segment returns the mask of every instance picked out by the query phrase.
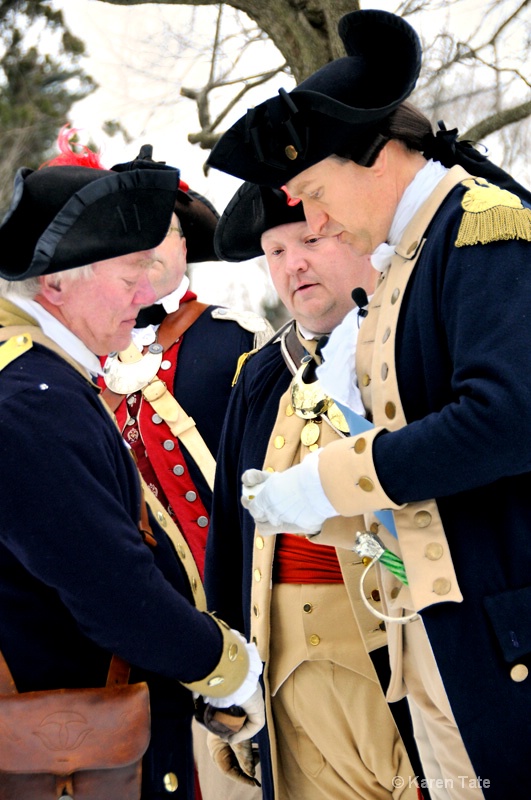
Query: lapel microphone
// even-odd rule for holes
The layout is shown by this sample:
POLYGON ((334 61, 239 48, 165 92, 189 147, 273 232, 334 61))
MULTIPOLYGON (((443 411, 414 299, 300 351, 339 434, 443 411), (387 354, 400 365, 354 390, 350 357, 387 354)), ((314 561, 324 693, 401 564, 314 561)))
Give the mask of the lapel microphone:
POLYGON ((352 291, 351 296, 354 302, 358 306, 359 310, 358 313, 361 318, 367 316, 368 312, 365 306, 367 306, 369 302, 367 294, 365 290, 361 287, 357 287, 352 291))

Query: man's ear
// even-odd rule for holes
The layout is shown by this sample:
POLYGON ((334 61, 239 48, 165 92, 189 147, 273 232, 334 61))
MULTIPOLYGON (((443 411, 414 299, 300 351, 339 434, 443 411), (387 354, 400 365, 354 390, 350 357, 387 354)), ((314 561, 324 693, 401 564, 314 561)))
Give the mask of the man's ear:
POLYGON ((55 306, 60 306, 63 302, 63 287, 59 275, 55 274, 39 276, 40 290, 39 294, 51 304, 55 306))
POLYGON ((389 146, 394 143, 391 141, 385 144, 381 149, 378 154, 371 168, 374 175, 381 176, 385 171, 387 167, 389 156, 389 146))
POLYGON ((181 240, 183 248, 183 253, 185 260, 187 255, 187 250, 186 239, 183 235, 181 238, 181 240))

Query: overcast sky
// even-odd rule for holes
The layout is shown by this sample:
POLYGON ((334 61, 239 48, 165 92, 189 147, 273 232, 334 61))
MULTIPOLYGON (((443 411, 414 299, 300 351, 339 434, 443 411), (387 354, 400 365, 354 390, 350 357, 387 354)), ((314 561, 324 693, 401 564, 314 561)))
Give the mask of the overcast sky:
MULTIPOLYGON (((168 26, 185 34, 190 21, 191 9, 153 4, 124 7, 92 0, 56 0, 54 5, 62 10, 70 30, 85 42, 89 57, 83 67, 101 87, 85 100, 75 105, 71 111, 71 124, 81 129, 81 138, 98 144, 105 167, 136 157, 142 143, 154 145, 154 158, 180 168, 182 178, 195 190, 206 196, 221 213, 241 182, 213 169, 206 178, 202 167, 209 153, 187 142, 187 134, 199 128, 194 102, 179 97, 180 84, 197 89, 201 84, 202 70, 193 51, 173 59, 164 31, 168 26), (106 137, 101 129, 102 122, 109 119, 120 120, 134 141, 126 144, 122 136, 106 137)), ((262 297, 274 298, 274 291, 265 270, 252 261, 244 264, 217 264, 194 266, 189 271, 193 287, 202 301, 226 304, 260 312, 262 297)), ((195 26, 206 39, 215 21, 215 8, 202 7, 195 10, 195 26)), ((233 117, 238 118, 246 110, 244 105, 233 117)), ((275 92, 264 90, 264 98, 275 92)), ((287 77, 284 85, 291 87, 287 77)))

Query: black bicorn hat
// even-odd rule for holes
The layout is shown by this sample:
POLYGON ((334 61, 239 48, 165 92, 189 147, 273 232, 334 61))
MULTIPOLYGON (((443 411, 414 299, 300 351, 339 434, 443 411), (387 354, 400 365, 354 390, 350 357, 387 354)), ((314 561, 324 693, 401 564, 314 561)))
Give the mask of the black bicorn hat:
POLYGON ((322 67, 290 92, 280 88, 278 95, 247 111, 218 141, 207 160, 208 165, 247 181, 270 186, 279 187, 304 170, 333 154, 347 152, 352 160, 360 159, 375 138, 378 127, 413 91, 420 72, 422 51, 418 35, 404 19, 386 11, 365 10, 351 12, 340 19, 338 30, 347 54, 322 67))
POLYGON ((60 165, 41 168, 37 171, 22 166, 16 174, 12 202, 0 226, 0 277, 13 281, 58 272, 135 252, 151 249, 162 241, 169 228, 179 182, 179 171, 136 170, 126 174, 89 167, 60 165))
POLYGON ((300 201, 295 205, 288 205, 287 195, 281 190, 246 182, 239 187, 222 214, 215 233, 214 244, 219 258, 229 262, 247 260, 264 254, 261 244, 262 233, 275 227, 286 224, 305 221, 303 205, 300 201))
MULTIPOLYGON (((215 229, 219 219, 219 214, 211 202, 205 197, 189 188, 186 184, 181 181, 177 192, 174 210, 180 220, 187 247, 187 263, 194 263, 218 260, 213 243, 215 229)), ((153 147, 148 144, 142 146, 138 155, 133 161, 121 163, 112 167, 112 171, 125 172, 136 169, 151 169, 170 170, 174 169, 162 161, 153 161, 153 147)))

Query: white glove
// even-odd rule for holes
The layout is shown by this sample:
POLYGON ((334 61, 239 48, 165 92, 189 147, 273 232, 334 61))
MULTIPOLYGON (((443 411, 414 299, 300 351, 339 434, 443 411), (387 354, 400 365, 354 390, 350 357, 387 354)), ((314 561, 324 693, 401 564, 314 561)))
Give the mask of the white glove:
POLYGON ((249 658, 249 667, 247 675, 245 679, 238 689, 229 696, 219 697, 215 698, 204 696, 204 701, 210 705, 217 708, 225 708, 234 705, 245 707, 245 703, 254 693, 261 675, 263 666, 262 662, 255 644, 247 642, 246 640, 239 632, 232 629, 232 632, 243 642, 249 658))
POLYGON ((246 718, 242 728, 234 733, 227 732, 218 734, 231 745, 236 744, 255 735, 265 725, 265 710, 263 696, 259 681, 263 666, 255 644, 247 642, 237 631, 233 631, 244 642, 249 658, 249 668, 246 678, 239 688, 229 696, 215 698, 204 696, 205 703, 212 708, 221 709, 238 706, 245 712, 246 718))
POLYGON ((251 513, 261 534, 268 535, 284 532, 310 534, 320 531, 325 520, 338 514, 327 498, 321 485, 318 470, 319 449, 311 453, 299 464, 279 473, 274 473, 253 469, 245 471, 242 477, 243 488, 241 501, 243 506, 251 513))

